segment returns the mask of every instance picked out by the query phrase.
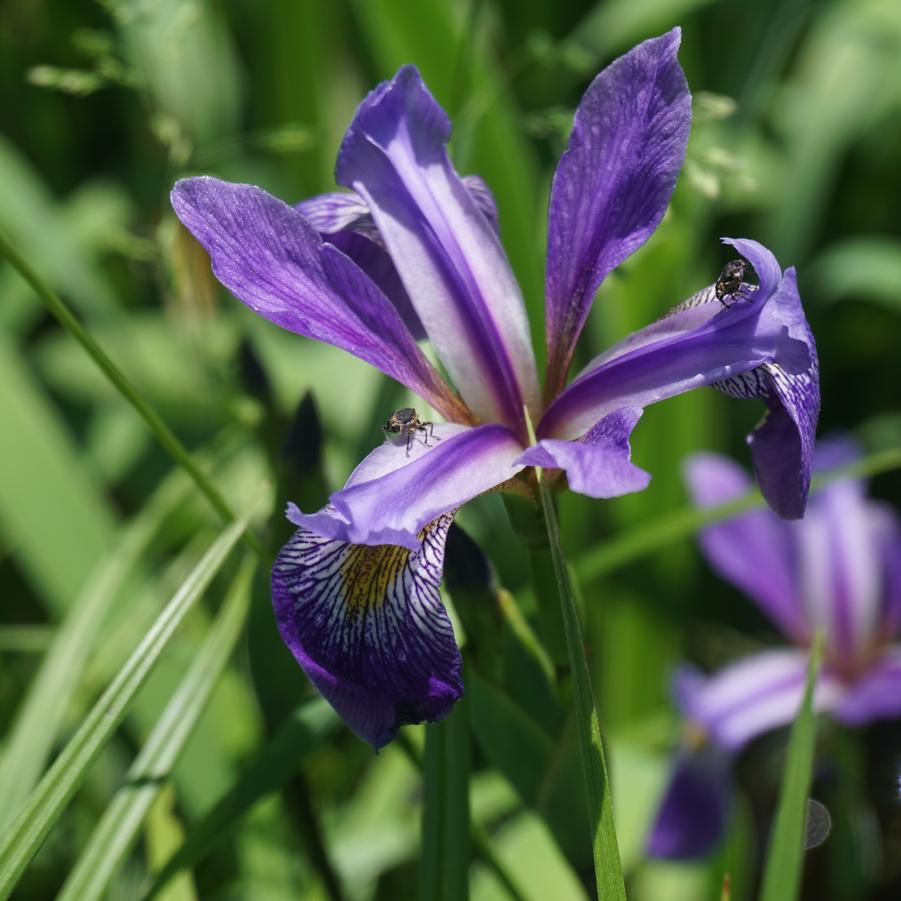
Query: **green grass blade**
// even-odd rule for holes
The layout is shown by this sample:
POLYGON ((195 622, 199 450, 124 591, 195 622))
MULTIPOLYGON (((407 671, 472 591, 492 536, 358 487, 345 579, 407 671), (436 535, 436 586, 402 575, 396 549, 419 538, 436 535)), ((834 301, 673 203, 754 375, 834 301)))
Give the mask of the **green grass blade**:
MULTIPOLYGON (((58 321, 85 350, 119 392, 145 421, 161 445, 178 465, 186 471, 220 516, 227 522, 233 522, 236 517, 222 494, 155 410, 141 395, 83 326, 64 302, 31 267, 11 243, 4 233, 0 230, 0 251, 33 289, 58 321)), ((262 546, 252 533, 241 529, 243 539, 261 558, 265 555, 262 546)))
MULTIPOLYGON (((654 522, 625 532, 580 557, 575 566, 577 576, 583 584, 607 574, 674 542, 691 536, 704 527, 750 510, 765 507, 765 502, 759 492, 755 490, 736 500, 703 509, 685 508, 657 518, 654 522)), ((866 478, 901 468, 901 448, 891 448, 870 454, 848 465, 815 475, 812 482, 812 493, 843 478, 866 478)))
POLYGON ((0 831, 7 826, 39 778, 51 751, 70 701, 80 682, 80 678, 108 612, 129 575, 168 516, 188 495, 192 484, 180 471, 168 478, 129 525, 125 527, 118 542, 81 591, 58 628, 42 664, 19 707, 15 721, 7 737, 3 756, 0 760, 0 831))
POLYGON ((303 705, 287 718, 270 741, 246 767, 238 781, 200 821, 191 824, 186 841, 169 859, 143 897, 155 897, 174 875, 200 861, 235 829, 243 816, 260 800, 285 785, 297 772, 306 754, 328 736, 339 723, 337 715, 324 700, 318 698, 303 705))
POLYGON ((811 780, 816 732, 816 721, 813 705, 814 688, 819 671, 822 654, 823 639, 821 631, 815 638, 810 654, 805 691, 799 712, 792 726, 786 765, 781 786, 774 826, 770 838, 760 897, 761 901, 792 901, 798 897, 802 878, 807 801, 811 780))
POLYGON ((169 702, 128 773, 126 785, 113 797, 58 896, 58 901, 85 901, 102 897, 114 873, 123 863, 155 798, 170 776, 175 763, 198 721, 233 651, 246 620, 249 609, 251 580, 255 559, 249 558, 240 570, 207 637, 187 673, 169 702))
POLYGON ((86 717, 81 726, 44 776, 0 842, 0 899, 8 898, 20 876, 84 779, 90 767, 115 732, 167 644, 187 614, 198 601, 248 526, 244 517, 223 531, 169 602, 152 627, 86 717))
POLYGON ((598 901, 625 900, 626 896, 613 814, 612 797, 598 715, 594 701, 590 677, 569 570, 561 546, 559 528, 550 491, 544 478, 539 474, 539 486, 562 611, 571 670, 583 765, 588 794, 590 824, 598 901))
POLYGON ((469 780, 471 753, 468 712, 460 701, 447 719, 427 727, 424 760, 423 850, 421 864, 419 897, 424 901, 466 901, 468 897, 468 873, 471 860, 469 799, 469 780))

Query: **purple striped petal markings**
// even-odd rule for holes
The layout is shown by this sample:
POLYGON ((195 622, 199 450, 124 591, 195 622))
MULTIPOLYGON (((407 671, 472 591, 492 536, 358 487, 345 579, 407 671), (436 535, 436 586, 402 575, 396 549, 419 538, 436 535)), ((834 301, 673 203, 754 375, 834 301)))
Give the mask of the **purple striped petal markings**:
POLYGON ((272 595, 280 634, 311 681, 356 734, 378 749, 392 740, 401 724, 442 720, 463 692, 461 657, 450 621, 440 599, 439 586, 442 577, 445 539, 454 515, 448 512, 423 529, 421 547, 415 551, 396 545, 355 545, 323 537, 301 527, 277 556, 272 573, 272 595))

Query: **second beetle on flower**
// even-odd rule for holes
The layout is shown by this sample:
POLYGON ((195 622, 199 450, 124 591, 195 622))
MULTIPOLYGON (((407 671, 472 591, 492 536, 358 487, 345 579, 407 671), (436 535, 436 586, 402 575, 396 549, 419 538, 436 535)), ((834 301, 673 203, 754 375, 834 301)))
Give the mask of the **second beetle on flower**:
POLYGON ((548 365, 541 392, 522 295, 500 243, 493 197, 480 178, 458 176, 446 152, 452 124, 411 65, 364 99, 344 136, 336 166, 336 182, 350 190, 288 205, 256 187, 201 177, 178 181, 171 194, 175 212, 210 254, 215 275, 237 297, 278 326, 343 348, 383 371, 419 395, 446 420, 434 424, 435 443, 394 439, 370 452, 323 510, 306 514, 289 504, 288 516, 299 528, 274 562, 272 595, 281 635, 313 683, 358 734, 378 748, 391 740, 401 724, 442 718, 463 692, 460 655, 439 595, 445 536, 456 510, 470 498, 519 478, 533 465, 564 472, 570 489, 599 499, 644 489, 651 476, 630 462, 629 437, 645 406, 699 386, 714 385, 736 396, 763 398, 768 416, 749 438, 758 483, 771 506, 783 517, 800 517, 806 501, 819 395, 815 345, 801 306, 793 268, 783 272, 769 250, 749 239, 725 239, 755 270, 758 284, 745 283, 725 305, 710 285, 595 359, 567 386, 567 371, 595 292, 605 277, 649 238, 663 217, 682 165, 690 128, 691 98, 678 58, 679 29, 639 45, 598 74, 579 103, 567 149, 558 163, 550 197, 545 315, 548 365), (416 341, 427 338, 455 387, 432 366, 416 341), (528 421, 535 423, 536 443, 530 441, 528 421))

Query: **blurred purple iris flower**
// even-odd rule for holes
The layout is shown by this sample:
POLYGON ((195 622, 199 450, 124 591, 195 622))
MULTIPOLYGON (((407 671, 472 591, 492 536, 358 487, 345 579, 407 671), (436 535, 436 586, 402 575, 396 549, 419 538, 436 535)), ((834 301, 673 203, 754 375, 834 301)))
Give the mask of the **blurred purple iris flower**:
POLYGON ((546 280, 546 334, 549 360, 543 402, 523 299, 498 237, 494 198, 480 178, 458 176, 446 152, 452 125, 411 65, 362 101, 342 141, 335 179, 349 191, 317 196, 292 207, 255 187, 203 177, 180 180, 171 195, 178 216, 210 254, 215 275, 238 299, 283 328, 341 347, 406 385, 447 420, 435 424, 433 442, 388 441, 365 458, 324 509, 308 515, 290 504, 287 516, 299 529, 275 562, 271 586, 281 635, 313 683, 358 734, 379 748, 405 723, 442 718, 462 693, 460 653, 439 596, 445 535, 456 510, 468 500, 540 466, 564 471, 571 489, 599 499, 645 488, 651 476, 630 462, 629 436, 646 405, 711 383, 731 393, 764 399, 770 414, 749 440, 760 483, 770 503, 785 517, 803 515, 819 400, 815 346, 802 310, 793 269, 782 272, 771 252, 751 240, 726 240, 755 267, 758 285, 744 284, 727 305, 716 299, 712 285, 597 358, 567 388, 566 373, 594 294, 606 275, 648 239, 664 215, 682 164, 690 127, 691 99, 678 59, 679 29, 635 47, 596 77, 579 104, 569 144, 557 167, 550 199, 546 280), (416 343, 425 336, 456 390, 452 389, 416 343), (530 444, 527 416, 536 424, 537 443, 530 444))
MULTIPOLYGON (((680 751, 647 845, 652 856, 683 858, 703 856, 715 847, 725 828, 729 808, 731 759, 753 738, 795 719, 805 685, 809 643, 816 628, 824 629, 826 658, 814 694, 814 708, 851 727, 901 715, 901 644, 891 644, 901 625, 901 522, 891 509, 865 497, 865 483, 850 479, 837 481, 811 497, 804 520, 788 523, 768 511, 754 511, 705 529, 701 537, 702 551, 717 572, 745 592, 796 647, 760 652, 706 677, 689 668, 675 675, 675 699, 688 721, 686 746, 680 751)), ((691 494, 701 507, 723 503, 745 494, 752 487, 746 473, 728 459, 700 454, 689 461, 686 472, 691 494)), ((817 467, 827 468, 853 459, 854 451, 847 443, 827 442, 817 450, 817 467)))

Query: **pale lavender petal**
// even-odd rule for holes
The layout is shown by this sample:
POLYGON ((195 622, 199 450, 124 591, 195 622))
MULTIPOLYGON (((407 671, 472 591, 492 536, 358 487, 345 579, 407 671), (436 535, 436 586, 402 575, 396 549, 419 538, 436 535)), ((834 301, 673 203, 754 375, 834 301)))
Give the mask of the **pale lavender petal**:
POLYGON ((726 830, 732 794, 731 761, 729 755, 715 747, 705 747, 697 750, 682 749, 676 760, 665 792, 647 840, 646 851, 649 857, 681 860, 702 858, 715 850, 726 830))
POLYGON ((448 714, 463 692, 461 659, 450 622, 440 600, 439 587, 442 575, 445 539, 452 517, 444 515, 424 530, 422 542, 415 550, 394 546, 355 546, 299 529, 278 555, 272 571, 272 596, 280 634, 311 681, 357 734, 377 749, 391 740, 402 724, 439 720, 448 714))
POLYGON ((832 658, 852 664, 865 654, 882 628, 883 578, 878 523, 866 498, 864 483, 847 478, 829 485, 812 498, 805 518, 794 525, 803 596, 810 626, 822 625, 832 658))
POLYGON ((324 242, 298 211, 256 187, 229 183, 207 177, 180 180, 171 191, 171 202, 178 217, 210 254, 214 275, 234 294, 256 312, 285 329, 343 348, 403 383, 451 419, 461 418, 461 405, 417 345, 391 303, 348 258, 324 242))
POLYGON ((736 396, 761 396, 772 409, 763 426, 750 437, 759 486, 772 507, 783 517, 800 517, 806 502, 819 401, 815 346, 803 315, 792 269, 774 285, 771 279, 776 263, 767 249, 749 240, 728 239, 762 271, 758 290, 746 289, 746 296, 724 307, 716 298, 712 285, 678 306, 668 317, 636 333, 593 361, 549 407, 538 426, 538 438, 573 438, 585 432, 594 422, 621 406, 645 406, 699 386, 713 384, 736 396))
POLYGON ((470 428, 437 424, 427 447, 418 437, 407 456, 406 438, 394 439, 377 448, 357 468, 344 488, 331 496, 329 507, 315 514, 303 514, 292 505, 288 515, 291 521, 324 536, 360 545, 396 544, 414 550, 419 546, 421 530, 431 521, 512 477, 525 467, 516 462, 523 449, 519 439, 507 428, 498 424, 488 424, 470 428))
POLYGON ((569 488, 579 493, 596 498, 607 498, 644 490, 650 481, 650 475, 630 462, 631 452, 629 436, 644 411, 635 407, 627 407, 609 414, 578 440, 544 439, 531 447, 516 461, 527 465, 561 469, 566 472, 569 488))
MULTIPOLYGON (((797 566, 794 534, 790 525, 768 510, 752 510, 704 529, 700 536, 700 544, 709 562, 721 576, 743 590, 786 635, 799 643, 810 637, 800 593, 800 573, 797 566)), ((746 495, 754 487, 743 469, 726 458, 712 454, 697 454, 688 459, 684 467, 685 478, 694 503, 702 508, 720 505, 746 495)))
POLYGON ((645 41, 607 67, 589 86, 579 105, 566 152, 561 157, 553 180, 549 212, 546 287, 546 326, 548 350, 548 393, 550 397, 562 388, 576 342, 598 286, 609 272, 647 241, 664 215, 683 162, 691 122, 691 98, 677 55, 681 34, 678 28, 658 38, 645 41))
MULTIPOLYGON (((726 750, 736 751, 758 735, 789 723, 795 718, 800 707, 806 679, 807 652, 799 650, 780 650, 759 653, 722 669, 707 678, 680 679, 676 696, 686 716, 703 729, 712 741, 726 750)), ((818 679, 814 695, 814 709, 819 712, 832 710, 843 696, 844 690, 840 682, 827 671, 823 671, 818 679)))
POLYGON ((892 646, 849 686, 847 693, 834 712, 835 718, 851 727, 858 727, 874 720, 901 718, 901 646, 892 646))
POLYGON ((495 232, 452 167, 446 151, 451 124, 422 82, 415 68, 407 65, 389 82, 382 84, 363 101, 345 136, 336 166, 336 179, 364 198, 416 311, 438 355, 469 407, 484 420, 505 422, 524 434, 523 404, 535 410, 538 396, 537 378, 527 319, 519 289, 495 232))

